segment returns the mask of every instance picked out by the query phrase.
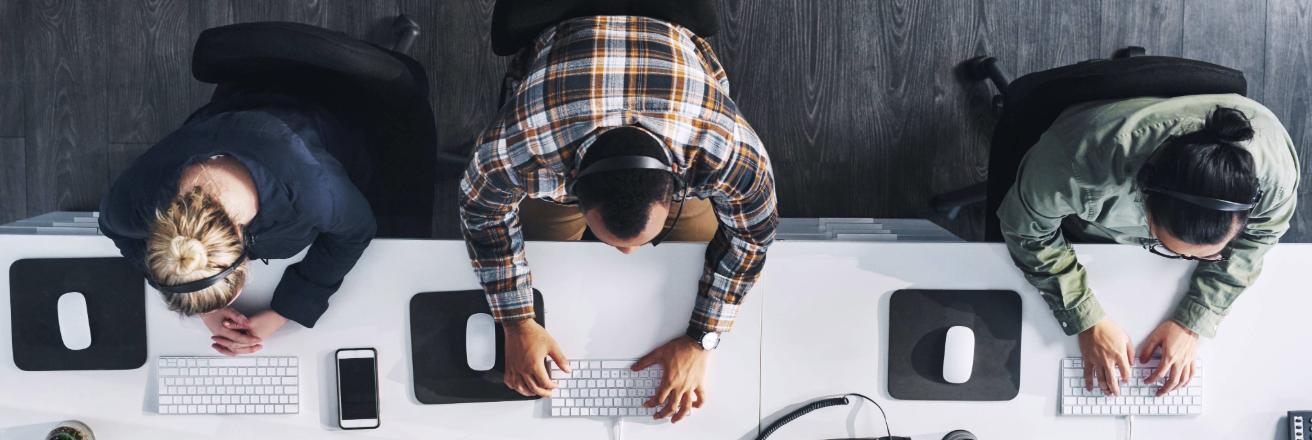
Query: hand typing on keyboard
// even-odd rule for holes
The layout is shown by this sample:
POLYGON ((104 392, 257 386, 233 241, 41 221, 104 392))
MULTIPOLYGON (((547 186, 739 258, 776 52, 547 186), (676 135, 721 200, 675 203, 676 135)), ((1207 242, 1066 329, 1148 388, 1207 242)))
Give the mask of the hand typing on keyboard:
POLYGON ((703 378, 709 353, 687 336, 680 336, 625 367, 629 373, 642 374, 630 376, 614 370, 618 367, 598 361, 587 371, 580 371, 581 376, 574 376, 572 366, 582 364, 568 361, 553 338, 533 319, 503 324, 506 334, 506 370, 503 378, 507 386, 526 396, 553 397, 553 416, 651 416, 655 419, 671 418, 676 423, 689 416, 693 408, 700 408, 704 402, 703 378), (642 380, 644 386, 630 385, 614 386, 604 380, 642 380), (573 396, 577 387, 599 395, 573 396), (651 392, 631 395, 627 392, 645 388, 651 392), (595 381, 582 384, 573 381, 580 378, 595 381), (564 387, 557 381, 562 379, 572 381, 564 387), (600 392, 612 392, 618 395, 599 396, 600 392), (640 409, 629 404, 642 401, 640 409), (602 379, 606 386, 597 385, 597 379, 602 379), (569 399, 583 399, 578 403, 569 399))
POLYGON ((638 360, 632 367, 632 371, 640 371, 652 365, 662 366, 663 373, 655 395, 644 404, 648 408, 655 408, 663 403, 664 407, 654 414, 654 419, 661 419, 673 415, 671 422, 676 423, 690 415, 692 408, 701 408, 704 403, 705 397, 703 382, 709 351, 704 350, 688 336, 681 336, 660 347, 638 360))
POLYGON ((1203 369, 1194 369, 1195 378, 1187 386, 1163 393, 1163 380, 1149 380, 1159 369, 1160 359, 1150 359, 1141 361, 1132 369, 1130 377, 1120 377, 1122 383, 1120 396, 1110 396, 1103 393, 1101 389, 1088 390, 1083 386, 1086 381, 1084 360, 1080 358, 1068 358, 1061 361, 1061 377, 1059 383, 1061 402, 1060 414, 1064 416, 1108 416, 1131 415, 1162 416, 1185 416, 1202 414, 1204 401, 1203 390, 1203 369))
POLYGON ((1083 376, 1087 390, 1093 390, 1096 384, 1103 394, 1110 396, 1120 396, 1120 382, 1117 377, 1131 377, 1130 371, 1136 355, 1134 347, 1128 335, 1115 323, 1105 316, 1103 319, 1078 335, 1079 344, 1083 360, 1083 376))
POLYGON ((504 383, 510 388, 526 396, 550 397, 558 385, 551 377, 543 361, 548 357, 569 372, 569 363, 556 342, 544 328, 531 318, 519 321, 503 323, 506 338, 505 343, 506 370, 503 377, 504 383))
POLYGON ((1156 348, 1161 347, 1161 357, 1160 364, 1147 381, 1151 382, 1167 378, 1157 393, 1158 398, 1172 391, 1187 387, 1194 376, 1197 365, 1196 361, 1198 340, 1198 334, 1186 328, 1173 320, 1167 320, 1156 329, 1143 344, 1140 358, 1141 362, 1148 362, 1156 348))

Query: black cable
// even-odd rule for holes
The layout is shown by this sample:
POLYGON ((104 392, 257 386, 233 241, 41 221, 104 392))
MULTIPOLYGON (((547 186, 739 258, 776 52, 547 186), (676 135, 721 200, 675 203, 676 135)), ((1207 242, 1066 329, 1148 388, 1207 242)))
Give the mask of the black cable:
POLYGON ((892 438, 886 414, 880 405, 872 399, 859 393, 850 393, 842 396, 825 399, 804 406, 786 415, 773 423, 760 433, 756 440, 765 440, 776 431, 792 421, 802 416, 819 409, 834 406, 846 405, 850 403, 848 396, 858 396, 874 404, 879 410, 886 426, 886 432, 890 439, 892 438))
POLYGON ((880 412, 886 426, 886 433, 890 439, 892 438, 891 431, 888 424, 888 419, 886 414, 880 405, 872 399, 868 397, 858 393, 850 393, 844 396, 848 396, 853 395, 861 397, 875 405, 880 412))

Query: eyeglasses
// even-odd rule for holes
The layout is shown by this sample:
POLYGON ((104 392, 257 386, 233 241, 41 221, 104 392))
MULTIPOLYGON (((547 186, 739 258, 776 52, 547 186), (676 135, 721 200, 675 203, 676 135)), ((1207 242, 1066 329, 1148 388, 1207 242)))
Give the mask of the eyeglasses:
POLYGON ((1202 257, 1198 257, 1179 254, 1159 243, 1149 246, 1148 249, 1153 254, 1166 258, 1178 260, 1209 262, 1220 262, 1229 261, 1231 254, 1229 246, 1220 253, 1212 256, 1202 257))

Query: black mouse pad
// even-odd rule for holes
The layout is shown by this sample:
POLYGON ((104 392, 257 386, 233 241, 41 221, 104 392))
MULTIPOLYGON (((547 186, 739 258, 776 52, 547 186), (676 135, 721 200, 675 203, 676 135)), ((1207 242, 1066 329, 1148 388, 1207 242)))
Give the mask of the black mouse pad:
POLYGON ((72 258, 68 259, 27 259, 14 262, 10 267, 10 297, 14 362, 18 368, 27 371, 95 370, 127 370, 139 368, 147 361, 147 345, 144 279, 133 265, 125 258, 72 258), (86 300, 89 325, 92 337, 91 345, 83 350, 69 350, 64 344, 60 332, 57 302, 67 292, 81 292, 86 300))
POLYGON ((890 298, 888 340, 888 392, 895 399, 912 400, 1007 401, 1017 396, 1020 384, 1021 338, 1021 298, 1016 292, 999 290, 958 291, 950 290, 907 290, 895 291, 890 298), (952 384, 942 378, 942 365, 947 332, 953 325, 971 328, 975 337, 974 359, 970 378, 963 384, 952 384))
MULTIPOLYGON (((501 324, 495 324, 496 354, 494 367, 487 371, 478 371, 469 367, 465 349, 467 322, 470 316, 481 313, 492 314, 483 290, 420 293, 413 296, 410 302, 411 343, 415 398, 423 404, 441 404, 533 400, 539 397, 526 397, 507 387, 503 381, 505 367, 504 332, 501 324)), ((541 293, 534 288, 535 320, 545 328, 545 310, 541 293)))

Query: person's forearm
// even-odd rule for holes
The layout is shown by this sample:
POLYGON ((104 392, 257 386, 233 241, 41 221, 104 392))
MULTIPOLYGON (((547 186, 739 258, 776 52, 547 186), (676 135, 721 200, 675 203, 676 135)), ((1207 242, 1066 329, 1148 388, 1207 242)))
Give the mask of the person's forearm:
POLYGON ((1007 233, 1003 230, 1009 252, 1016 267, 1024 273, 1026 280, 1040 292, 1067 336, 1077 334, 1092 327, 1105 317, 1105 312, 1088 286, 1087 273, 1078 261, 1074 252, 1059 233, 1040 239, 1035 239, 1007 233))
POLYGON ((522 235, 510 231, 518 231, 517 211, 513 210, 497 215, 498 211, 474 203, 461 208, 462 230, 471 264, 486 294, 495 322, 515 321, 534 317, 531 275, 524 253, 522 235))
POLYGON ((1200 262, 1194 271, 1187 294, 1173 313, 1171 319, 1201 336, 1209 338, 1214 337, 1220 323, 1228 312, 1231 305, 1260 275, 1265 254, 1274 244, 1261 242, 1241 236, 1232 246, 1232 254, 1228 262, 1200 262))
POLYGON ((699 282, 696 304, 689 324, 703 331, 714 332, 729 332, 744 296, 750 291, 764 266, 768 248, 773 239, 773 224, 769 233, 763 245, 754 244, 756 240, 729 240, 730 230, 722 226, 708 245, 705 255, 706 262, 699 282))

